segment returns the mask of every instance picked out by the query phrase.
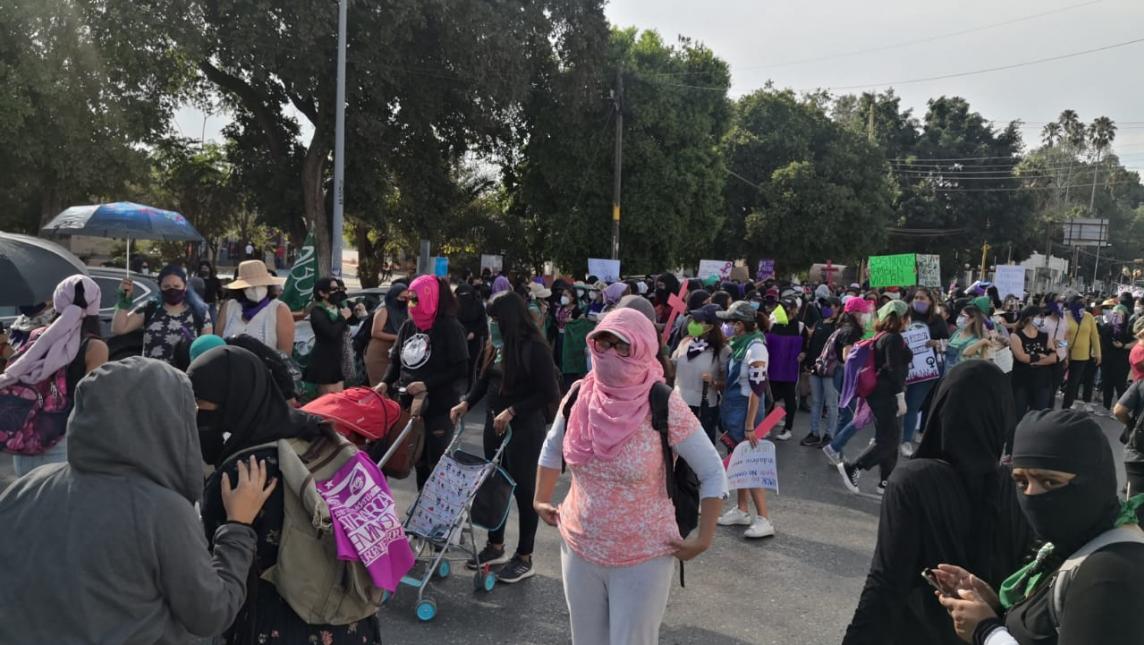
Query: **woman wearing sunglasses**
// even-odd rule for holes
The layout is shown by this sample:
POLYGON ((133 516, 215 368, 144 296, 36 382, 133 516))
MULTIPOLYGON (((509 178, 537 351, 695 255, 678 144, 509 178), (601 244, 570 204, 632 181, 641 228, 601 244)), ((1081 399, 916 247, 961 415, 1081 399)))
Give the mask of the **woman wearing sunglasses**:
POLYGON ((407 302, 408 318, 400 329, 393 350, 394 357, 382 382, 376 388, 384 395, 395 383, 404 386, 420 381, 424 383, 428 392, 427 404, 423 414, 425 433, 425 447, 417 467, 417 488, 421 488, 452 438, 453 429, 449 412, 458 402, 468 383, 468 350, 465 329, 456 318, 458 304, 447 282, 432 276, 424 275, 415 279, 400 298, 407 302))
POLYGON ((700 482, 701 516, 699 530, 689 538, 679 535, 674 506, 666 491, 665 466, 660 434, 652 427, 649 397, 652 387, 663 380, 663 367, 655 357, 660 345, 653 323, 639 311, 622 307, 607 314, 588 338, 593 368, 580 383, 577 397, 565 421, 562 406, 540 452, 534 507, 543 520, 560 530, 562 574, 574 645, 657 643, 672 579, 674 560, 690 560, 710 547, 726 487, 722 464, 700 423, 677 392, 671 393, 668 409, 669 443, 695 472, 700 482), (564 459, 571 473, 571 487, 563 502, 555 506, 552 496, 564 459))

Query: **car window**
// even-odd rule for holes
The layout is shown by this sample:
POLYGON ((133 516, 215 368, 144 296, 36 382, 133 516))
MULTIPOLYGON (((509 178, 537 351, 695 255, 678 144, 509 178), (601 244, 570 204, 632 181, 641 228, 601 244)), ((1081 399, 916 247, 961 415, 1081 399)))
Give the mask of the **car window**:
POLYGON ((100 288, 101 296, 100 309, 107 309, 115 307, 118 299, 118 289, 120 280, 112 278, 96 276, 92 278, 100 288))
POLYGON ((0 318, 9 317, 14 317, 19 315, 19 310, 17 306, 0 306, 0 318))

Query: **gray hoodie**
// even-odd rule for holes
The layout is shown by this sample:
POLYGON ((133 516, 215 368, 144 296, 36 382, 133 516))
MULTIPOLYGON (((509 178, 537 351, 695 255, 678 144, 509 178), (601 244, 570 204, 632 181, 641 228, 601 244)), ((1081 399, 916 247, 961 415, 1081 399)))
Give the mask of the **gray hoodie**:
POLYGON ((233 621, 244 600, 246 576, 252 561, 256 536, 251 528, 229 523, 217 529, 213 557, 193 504, 200 500, 203 478, 193 393, 187 377, 165 363, 140 357, 104 364, 80 382, 68 426, 68 463, 42 467, 20 479, 0 496, 0 643, 88 643, 127 644, 182 643, 222 633, 233 621))

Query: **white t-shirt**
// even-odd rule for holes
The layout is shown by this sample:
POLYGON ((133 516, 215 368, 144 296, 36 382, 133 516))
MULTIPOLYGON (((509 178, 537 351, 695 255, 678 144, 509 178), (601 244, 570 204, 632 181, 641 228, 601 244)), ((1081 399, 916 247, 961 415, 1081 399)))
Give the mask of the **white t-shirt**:
POLYGON ((767 363, 769 360, 769 353, 764 342, 760 340, 751 344, 748 348, 744 358, 743 364, 740 370, 739 381, 740 392, 742 396, 749 397, 751 393, 750 378, 751 366, 756 363, 762 362, 761 371, 764 378, 766 377, 767 363))
POLYGON ((687 359, 687 351, 694 339, 688 336, 680 344, 673 355, 672 360, 676 367, 674 387, 689 407, 700 407, 702 398, 703 374, 708 373, 712 375, 712 385, 708 387, 707 402, 710 407, 718 407, 718 396, 713 381, 725 379, 725 368, 730 356, 729 347, 725 344, 718 356, 709 348, 692 359, 687 359))

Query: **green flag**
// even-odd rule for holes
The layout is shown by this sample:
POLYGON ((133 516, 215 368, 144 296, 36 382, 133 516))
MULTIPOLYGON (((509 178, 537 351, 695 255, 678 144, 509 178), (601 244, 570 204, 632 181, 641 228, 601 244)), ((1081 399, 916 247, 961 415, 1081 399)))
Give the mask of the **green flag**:
POLYGON ((313 291, 315 284, 317 264, 315 245, 312 231, 306 238, 298 253, 294 264, 285 283, 280 299, 284 302, 294 311, 302 310, 312 301, 313 291))

